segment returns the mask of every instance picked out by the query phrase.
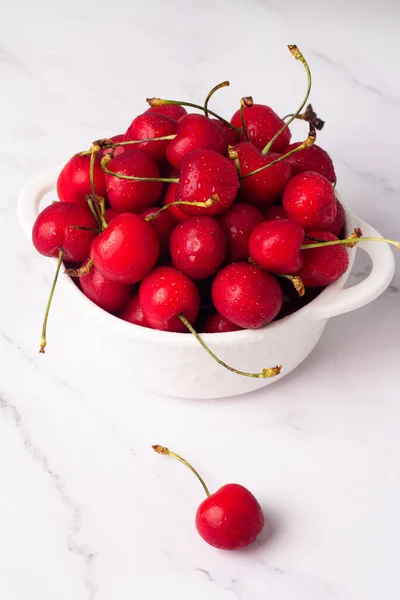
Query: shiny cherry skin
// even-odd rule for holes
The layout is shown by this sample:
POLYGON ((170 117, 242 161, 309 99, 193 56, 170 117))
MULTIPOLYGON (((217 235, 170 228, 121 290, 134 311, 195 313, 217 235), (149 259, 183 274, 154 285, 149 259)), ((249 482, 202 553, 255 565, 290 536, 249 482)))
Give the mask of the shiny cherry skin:
POLYGON ((107 208, 105 211, 105 220, 108 225, 112 219, 121 213, 112 208, 107 208))
POLYGON ((225 135, 221 128, 210 119, 202 115, 196 114, 188 114, 181 118, 177 124, 177 137, 169 143, 167 148, 166 155, 168 160, 175 168, 180 169, 183 157, 193 150, 205 149, 212 150, 221 154, 226 151, 227 145, 225 135))
POLYGON ((139 292, 140 304, 147 322, 152 328, 165 331, 185 333, 189 331, 177 316, 182 313, 192 325, 195 322, 199 311, 200 297, 196 285, 187 277, 172 267, 166 266, 161 266, 156 268, 144 278, 140 285, 139 292))
POLYGON ((278 205, 268 205, 263 212, 265 219, 269 220, 272 219, 285 219, 289 218, 285 210, 282 206, 278 205))
MULTIPOLYGON (((125 135, 125 140, 136 140, 162 137, 172 135, 176 133, 176 122, 163 114, 154 113, 145 113, 136 117, 132 122, 125 135)), ((166 150, 170 140, 165 140, 154 142, 144 142, 134 145, 136 149, 150 156, 153 160, 157 162, 165 160, 166 150)))
MULTIPOLYGON (((316 172, 323 176, 333 184, 336 180, 336 176, 332 160, 326 151, 319 146, 315 144, 307 148, 306 148, 294 154, 288 158, 289 163, 291 164, 293 176, 306 171, 311 171, 316 172)), ((301 145, 301 142, 297 142, 288 146, 282 153, 285 154, 301 145)))
MULTIPOLYGON (((347 269, 349 264, 349 257, 346 248, 342 245, 337 245, 302 250, 304 260, 303 265, 298 274, 306 287, 323 287, 329 285, 341 277, 347 269)), ((325 241, 331 241, 339 239, 335 235, 329 232, 320 230, 310 231, 309 235, 314 238, 325 241)), ((305 237, 304 244, 310 244, 317 243, 305 237)))
POLYGON ((207 316, 204 322, 202 330, 203 333, 219 333, 237 331, 242 329, 241 327, 233 323, 221 315, 215 310, 213 313, 207 316))
MULTIPOLYGON (((274 203, 280 199, 287 184, 291 176, 291 168, 286 159, 278 163, 255 174, 241 181, 240 192, 240 198, 244 201, 255 205, 260 208, 264 208, 268 205, 274 203)), ((263 156, 260 150, 253 145, 247 142, 243 142, 236 146, 242 177, 263 166, 272 162, 282 155, 271 152, 266 156, 263 156)))
MULTIPOLYGON (((157 217, 149 222, 157 235, 160 247, 160 255, 166 254, 169 250, 170 239, 172 232, 176 226, 176 222, 171 214, 170 215, 170 209, 160 213, 157 217)), ((148 209, 139 214, 144 218, 148 217, 159 211, 159 207, 153 207, 148 209)))
POLYGON ((243 203, 235 203, 220 217, 219 222, 226 236, 228 245, 228 258, 230 262, 239 262, 247 260, 249 256, 249 238, 251 233, 255 226, 263 222, 264 218, 261 212, 254 205, 243 203))
POLYGON ((192 216, 203 215, 212 216, 221 214, 233 204, 239 189, 239 181, 237 172, 233 162, 213 150, 195 150, 183 157, 181 164, 181 175, 174 199, 189 202, 204 202, 217 193, 219 200, 210 208, 185 205, 180 206, 181 211, 192 216))
POLYGON ((196 280, 208 278, 216 272, 226 257, 227 247, 226 237, 219 223, 211 217, 205 216, 194 217, 187 221, 178 225, 172 233, 170 240, 170 252, 174 267, 192 279, 196 280))
POLYGON ((135 293, 129 300, 121 311, 117 316, 123 320, 124 320, 133 324, 148 328, 149 326, 141 308, 139 297, 139 293, 135 293))
POLYGON ((329 226, 335 218, 337 211, 337 203, 332 185, 326 178, 319 174, 314 172, 305 172, 294 176, 285 188, 282 202, 289 218, 300 223, 306 232, 316 229, 323 229, 329 226))
POLYGON ((264 527, 264 516, 260 505, 252 493, 240 484, 231 483, 223 486, 204 500, 200 505, 196 514, 196 528, 201 537, 209 544, 214 547, 225 550, 234 550, 246 547, 254 542, 264 527))
POLYGON ((228 125, 222 121, 218 119, 211 119, 221 130, 223 132, 227 146, 229 145, 234 146, 240 141, 240 135, 232 128, 228 125))
MULTIPOLYGON (((189 220, 192 216, 183 213, 179 206, 171 206, 167 211, 173 218, 175 222, 180 223, 189 220)), ((170 183, 164 195, 163 200, 163 207, 176 201, 176 191, 179 185, 175 183, 170 183)))
MULTIPOLYGON (((132 286, 124 283, 113 281, 104 277, 93 265, 89 272, 79 278, 79 283, 84 294, 93 302, 101 308, 113 314, 119 311, 126 305, 132 294, 132 286)), ((83 266, 87 264, 87 260, 83 266)))
POLYGON ((38 216, 33 227, 32 240, 36 250, 44 256, 53 257, 58 257, 60 248, 64 251, 63 257, 65 261, 73 263, 83 262, 89 255, 91 245, 97 234, 96 231, 92 231, 76 229, 71 226, 77 226, 97 229, 97 222, 87 206, 82 206, 76 203, 58 202, 46 207, 38 216))
POLYGON ((343 232, 344 227, 345 223, 345 212, 343 206, 339 200, 336 200, 337 208, 336 216, 335 217, 331 224, 326 227, 325 230, 331 233, 340 238, 343 232))
POLYGON ((159 255, 159 244, 157 236, 151 225, 140 216, 133 213, 122 213, 114 218, 107 227, 92 243, 90 255, 94 265, 104 276, 114 281, 129 284, 137 283, 156 265, 159 255))
POLYGON ((276 274, 292 274, 297 272, 301 267, 303 263, 303 256, 300 250, 304 237, 304 231, 299 223, 285 219, 275 219, 262 222, 256 226, 251 233, 249 241, 249 250, 250 256, 255 263, 267 271, 276 274))
POLYGON ((275 277, 255 266, 247 263, 233 263, 223 268, 215 277, 212 288, 212 295, 214 306, 220 314, 240 327, 251 329, 265 326, 277 316, 282 304, 282 291, 275 277))
POLYGON ((166 116, 178 122, 181 118, 187 114, 186 110, 183 106, 170 104, 163 105, 152 107, 145 111, 145 114, 161 114, 166 116))
MULTIPOLYGON (((86 196, 91 194, 90 175, 90 155, 81 156, 77 153, 68 161, 61 171, 57 181, 57 193, 61 202, 67 202, 79 204, 82 206, 87 206, 86 196)), ((94 184, 96 194, 105 198, 107 194, 105 179, 105 175, 100 164, 100 157, 96 157, 94 165, 94 184)))
MULTIPOLYGON (((145 181, 132 181, 119 178, 113 175, 106 174, 106 179, 107 191, 110 203, 113 208, 122 213, 131 211, 138 213, 150 207, 155 205, 161 196, 163 188, 161 182, 145 181)), ((155 178, 159 177, 159 170, 156 164, 151 157, 138 150, 127 150, 110 161, 108 168, 112 171, 120 174, 139 177, 146 177, 155 178)))
MULTIPOLYGON (((251 143, 261 150, 265 147, 272 138, 281 128, 284 124, 283 120, 269 107, 261 104, 254 104, 250 107, 244 107, 244 118, 249 134, 251 143)), ((274 152, 281 152, 290 144, 291 134, 289 128, 286 128, 280 135, 273 144, 271 150, 274 152)), ((239 128, 243 127, 239 109, 233 116, 231 120, 232 124, 239 128)), ((240 140, 244 142, 248 139, 243 131, 240 140)))

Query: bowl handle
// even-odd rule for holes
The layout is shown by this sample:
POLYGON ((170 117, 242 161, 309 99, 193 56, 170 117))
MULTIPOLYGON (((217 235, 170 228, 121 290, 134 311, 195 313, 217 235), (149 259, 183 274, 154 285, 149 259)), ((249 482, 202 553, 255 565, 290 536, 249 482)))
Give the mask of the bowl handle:
POLYGON ((32 236, 32 229, 39 212, 39 204, 44 195, 56 188, 56 182, 61 168, 55 168, 44 172, 36 176, 23 188, 18 198, 18 216, 25 233, 30 240, 32 236))
MULTIPOLYGON (((319 306, 316 302, 314 317, 318 319, 325 319, 360 308, 377 298, 388 286, 393 278, 395 267, 395 261, 393 252, 389 245, 383 242, 359 242, 356 247, 361 246, 367 253, 370 257, 372 262, 372 269, 368 276, 361 282, 351 287, 343 289, 343 285, 338 287, 334 285, 325 289, 324 296, 324 302, 319 306)), ((356 218, 360 227, 365 237, 382 237, 375 229, 360 219, 356 218)))

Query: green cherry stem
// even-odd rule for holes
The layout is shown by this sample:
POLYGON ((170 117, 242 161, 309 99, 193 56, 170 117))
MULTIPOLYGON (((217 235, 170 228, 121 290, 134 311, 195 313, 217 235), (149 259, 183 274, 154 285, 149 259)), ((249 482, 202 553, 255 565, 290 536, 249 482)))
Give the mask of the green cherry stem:
MULTIPOLYGON (((188 102, 180 101, 169 100, 158 98, 149 98, 145 100, 151 107, 164 105, 167 104, 186 106, 194 108, 200 110, 204 112, 204 106, 188 102)), ((236 127, 228 121, 216 113, 208 109, 208 113, 215 117, 224 123, 238 133, 242 131, 236 127)))
POLYGON ((178 317, 187 328, 194 336, 199 343, 208 354, 219 364, 228 370, 236 374, 247 377, 256 378, 268 378, 273 377, 279 374, 282 367, 277 365, 277 366, 270 368, 264 369, 259 373, 251 373, 242 371, 234 368, 229 365, 220 359, 213 353, 200 336, 183 314, 177 314, 178 317))
MULTIPOLYGON (((173 140, 176 136, 176 134, 172 134, 170 135, 153 138, 145 138, 138 140, 130 140, 119 142, 114 142, 107 138, 100 139, 93 143, 96 145, 98 145, 101 150, 113 149, 119 146, 127 146, 137 144, 150 142, 154 142, 168 140, 173 140)), ((85 156, 91 154, 91 150, 87 150, 79 153, 79 156, 85 156)))
POLYGON ((389 244, 394 245, 400 251, 400 242, 393 240, 385 238, 377 237, 365 237, 361 236, 359 237, 350 237, 346 239, 342 240, 335 240, 318 243, 310 244, 303 244, 300 248, 303 250, 322 247, 328 246, 343 245, 351 247, 360 242, 385 242, 389 244))
POLYGON ((183 205, 194 206, 204 208, 209 208, 219 201, 219 198, 217 194, 215 194, 204 202, 175 201, 168 204, 162 207, 156 212, 149 216, 144 219, 149 222, 150 222, 157 218, 161 213, 169 209, 170 207, 183 205))
POLYGON ((203 109, 204 111, 205 116, 208 117, 208 112, 209 114, 208 108, 208 104, 211 98, 214 94, 215 92, 224 87, 226 87, 230 85, 230 81, 223 81, 212 88, 212 89, 208 94, 205 100, 203 109))
POLYGON ((59 248, 59 253, 57 265, 56 270, 47 303, 42 327, 40 347, 39 353, 45 353, 45 348, 47 344, 46 334, 48 318, 56 285, 58 278, 63 259, 64 250, 59 248))
POLYGON ((297 147, 267 164, 241 177, 241 179, 245 179, 262 171, 273 166, 281 161, 286 159, 296 153, 304 149, 311 147, 315 143, 316 139, 316 134, 315 130, 310 123, 309 133, 308 137, 297 147))
POLYGON ((281 134, 293 121, 301 112, 305 105, 308 99, 311 89, 312 82, 311 73, 308 64, 303 55, 298 48, 294 45, 288 45, 289 50, 296 60, 300 60, 304 67, 306 71, 307 77, 307 90, 304 99, 299 108, 289 119, 273 137, 268 143, 262 151, 263 156, 267 154, 275 141, 281 134))
POLYGON ((200 475, 192 466, 192 465, 181 456, 170 450, 166 447, 157 444, 152 446, 153 450, 159 454, 169 456, 174 458, 183 464, 190 469, 193 474, 194 474, 201 484, 208 498, 210 495, 209 489, 200 475))
POLYGON ((249 108, 253 106, 253 100, 251 96, 247 96, 249 97, 245 97, 241 98, 240 105, 240 115, 242 127, 242 130, 245 134, 247 141, 249 142, 251 141, 247 126, 245 121, 244 114, 244 108, 247 107, 249 108))
POLYGON ((105 173, 109 174, 122 179, 133 181, 144 181, 157 182, 174 183, 178 183, 180 179, 174 178, 154 178, 138 177, 125 175, 118 173, 116 173, 108 169, 107 165, 112 159, 111 154, 105 154, 101 160, 101 167, 105 173))

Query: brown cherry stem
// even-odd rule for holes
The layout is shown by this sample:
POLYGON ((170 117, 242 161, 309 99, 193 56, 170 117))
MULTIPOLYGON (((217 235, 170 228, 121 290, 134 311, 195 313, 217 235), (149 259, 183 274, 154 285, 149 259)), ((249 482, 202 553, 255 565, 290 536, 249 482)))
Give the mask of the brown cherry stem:
POLYGON ((309 130, 309 134, 307 138, 297 147, 267 164, 241 177, 241 179, 245 179, 262 171, 273 166, 281 161, 286 159, 296 153, 306 148, 310 147, 315 143, 316 139, 316 133, 314 128, 310 123, 309 130))
POLYGON ((150 222, 157 218, 161 213, 169 209, 170 207, 183 205, 200 207, 205 208, 209 208, 219 201, 219 197, 217 193, 212 196, 204 202, 175 201, 168 204, 162 207, 156 212, 144 218, 146 221, 150 222))
POLYGON ((70 226, 72 229, 88 231, 92 231, 97 233, 101 233, 102 229, 98 229, 94 228, 81 226, 72 225, 70 226))
POLYGON ((200 482, 208 498, 210 495, 209 489, 200 475, 192 466, 192 465, 181 456, 170 450, 166 447, 157 444, 152 446, 153 450, 159 454, 164 455, 170 456, 187 466, 200 482))
POLYGON ((127 180, 136 181, 164 182, 167 183, 178 183, 180 179, 174 178, 151 178, 130 176, 116 173, 108 169, 107 165, 112 159, 111 154, 105 154, 101 160, 101 167, 105 173, 115 176, 115 177, 127 180))
POLYGON ((295 116, 295 118, 300 120, 304 120, 312 124, 318 131, 322 130, 326 122, 319 118, 313 109, 312 105, 308 104, 304 113, 297 114, 297 116, 292 114, 285 115, 282 119, 284 121, 289 118, 295 116))
POLYGON ((235 166, 240 179, 241 177, 241 171, 239 159, 237 150, 234 146, 228 145, 227 154, 229 159, 234 161, 235 166))
POLYGON ((300 297, 303 297, 305 293, 305 287, 303 282, 300 276, 296 275, 281 274, 278 276, 286 279, 290 281, 300 297))
POLYGON ((270 368, 263 369, 260 373, 255 373, 245 372, 234 368, 229 365, 217 357, 206 344, 197 332, 183 314, 177 314, 178 317, 187 328, 194 336, 199 343, 208 354, 219 364, 228 370, 236 374, 247 377, 256 378, 270 378, 275 376, 279 374, 283 366, 277 366, 270 368))
MULTIPOLYGON (((157 106, 161 106, 167 104, 186 106, 190 107, 195 108, 204 112, 204 106, 188 102, 180 101, 169 100, 158 98, 147 98, 146 101, 151 107, 157 106)), ((241 130, 225 119, 216 113, 208 109, 208 113, 215 117, 219 120, 223 122, 232 129, 238 133, 242 132, 241 130)))
POLYGON ((208 117, 208 113, 209 113, 208 109, 208 105, 209 101, 214 94, 215 92, 224 87, 226 87, 230 85, 230 81, 223 81, 212 88, 212 89, 208 94, 205 100, 203 109, 204 111, 205 116, 208 117))
POLYGON ((297 111, 290 118, 280 129, 267 144, 262 151, 263 156, 267 154, 275 141, 281 134, 292 122, 301 112, 305 105, 309 97, 311 89, 312 82, 311 73, 307 62, 302 54, 296 45, 288 45, 289 50, 295 59, 300 61, 303 65, 306 71, 307 79, 307 89, 305 97, 297 111))
POLYGON ((63 272, 71 277, 80 277, 88 274, 93 266, 93 262, 90 258, 86 265, 76 269, 71 268, 66 270, 63 272))
POLYGON ((244 108, 247 107, 249 108, 253 106, 253 98, 250 96, 246 97, 242 97, 240 103, 240 116, 241 120, 242 130, 245 134, 247 141, 249 142, 251 141, 250 137, 245 120, 244 115, 244 108))
POLYGON ((45 348, 47 344, 46 334, 47 330, 47 326, 48 318, 52 302, 53 297, 59 274, 63 259, 64 250, 59 248, 59 253, 57 265, 56 270, 51 288, 46 307, 45 314, 42 327, 40 347, 39 353, 45 353, 45 348))

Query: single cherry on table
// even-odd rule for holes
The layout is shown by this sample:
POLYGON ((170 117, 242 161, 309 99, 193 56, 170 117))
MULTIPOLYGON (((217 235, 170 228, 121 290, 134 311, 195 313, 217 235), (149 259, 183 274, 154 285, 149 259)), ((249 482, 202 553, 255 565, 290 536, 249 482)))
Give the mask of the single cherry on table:
POLYGON ((195 520, 196 529, 203 540, 213 547, 224 550, 237 550, 248 546, 254 542, 263 529, 265 520, 261 506, 253 494, 242 485, 234 483, 225 484, 212 494, 199 474, 183 457, 163 446, 153 444, 152 448, 159 454, 171 456, 187 466, 197 478, 203 487, 207 497, 200 505, 197 510, 195 520))

